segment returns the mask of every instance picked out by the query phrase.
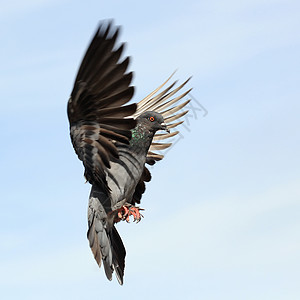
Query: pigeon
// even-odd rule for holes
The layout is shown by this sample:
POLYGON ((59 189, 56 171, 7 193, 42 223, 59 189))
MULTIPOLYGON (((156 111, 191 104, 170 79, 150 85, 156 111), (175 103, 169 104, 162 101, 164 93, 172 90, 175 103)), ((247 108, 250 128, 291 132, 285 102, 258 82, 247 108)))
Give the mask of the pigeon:
POLYGON ((137 222, 142 219, 141 209, 138 205, 145 190, 145 182, 151 181, 151 175, 147 165, 153 165, 164 158, 163 151, 170 147, 172 143, 157 142, 174 137, 180 131, 170 131, 184 122, 180 120, 188 111, 183 108, 189 103, 190 99, 182 102, 191 89, 178 93, 186 85, 190 78, 175 88, 176 82, 166 85, 174 73, 162 84, 142 100, 137 103, 128 104, 134 93, 134 88, 131 84, 133 73, 127 71, 131 57, 121 58, 124 47, 124 43, 118 46, 117 41, 121 27, 114 26, 112 21, 101 21, 81 62, 67 106, 67 112, 70 125, 70 133, 71 141, 78 158, 82 161, 84 168, 84 176, 91 185, 88 208, 88 229, 87 236, 91 250, 99 267, 103 264, 106 276, 110 281, 114 271, 118 281, 122 286, 124 274, 126 250, 115 224, 121 221, 129 222, 130 218, 137 222))

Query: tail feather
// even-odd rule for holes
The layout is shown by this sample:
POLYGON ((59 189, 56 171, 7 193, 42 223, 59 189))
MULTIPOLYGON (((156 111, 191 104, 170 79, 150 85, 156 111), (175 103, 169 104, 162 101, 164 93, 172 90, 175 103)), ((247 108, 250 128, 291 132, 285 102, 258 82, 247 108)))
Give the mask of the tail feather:
POLYGON ((113 267, 112 266, 113 256, 112 252, 110 239, 105 228, 104 227, 102 222, 94 214, 93 220, 89 228, 87 235, 91 249, 95 258, 100 268, 101 264, 101 260, 103 263, 106 275, 109 280, 112 280, 113 267))
POLYGON ((103 209, 99 205, 98 199, 91 197, 89 205, 88 220, 89 228, 87 234, 90 246, 96 261, 100 268, 102 260, 106 275, 109 280, 112 280, 112 274, 115 269, 117 280, 122 286, 123 282, 123 278, 124 274, 125 262, 126 251, 121 238, 116 229, 114 225, 109 225, 107 221, 107 216, 103 209))
POLYGON ((87 233, 87 237, 89 241, 89 244, 95 259, 100 267, 101 266, 102 256, 99 246, 98 236, 95 229, 94 221, 92 221, 92 225, 89 228, 87 233))
POLYGON ((109 234, 111 242, 112 250, 112 257, 113 267, 116 273, 116 278, 117 276, 118 282, 122 285, 123 283, 123 278, 124 274, 125 262, 126 251, 124 245, 120 236, 118 232, 115 227, 116 226, 113 226, 109 234))

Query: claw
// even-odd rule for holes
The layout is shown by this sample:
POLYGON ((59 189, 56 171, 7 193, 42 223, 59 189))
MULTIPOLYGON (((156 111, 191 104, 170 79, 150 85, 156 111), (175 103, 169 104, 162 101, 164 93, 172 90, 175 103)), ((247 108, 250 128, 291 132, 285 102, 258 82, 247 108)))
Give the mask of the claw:
POLYGON ((129 205, 125 205, 118 209, 118 213, 117 215, 119 219, 118 221, 123 220, 124 220, 128 223, 130 223, 130 216, 133 216, 133 222, 137 222, 136 223, 140 222, 142 217, 144 217, 140 212, 141 208, 129 205))

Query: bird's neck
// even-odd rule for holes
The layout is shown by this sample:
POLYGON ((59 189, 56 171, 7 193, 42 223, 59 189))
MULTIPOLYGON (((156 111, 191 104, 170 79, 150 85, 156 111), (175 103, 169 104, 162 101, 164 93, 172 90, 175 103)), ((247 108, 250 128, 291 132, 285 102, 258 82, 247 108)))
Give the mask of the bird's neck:
POLYGON ((135 128, 131 130, 132 134, 132 137, 130 141, 130 146, 136 151, 140 151, 142 150, 146 152, 144 153, 147 153, 152 141, 154 134, 154 132, 150 131, 144 124, 140 123, 138 123, 135 128))

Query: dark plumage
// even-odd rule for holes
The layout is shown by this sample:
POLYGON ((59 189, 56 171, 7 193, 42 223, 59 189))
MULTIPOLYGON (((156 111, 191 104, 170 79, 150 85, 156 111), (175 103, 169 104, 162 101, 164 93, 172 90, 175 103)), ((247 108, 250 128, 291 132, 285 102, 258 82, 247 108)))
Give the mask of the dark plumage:
POLYGON ((88 48, 80 66, 68 104, 68 116, 70 124, 70 135, 75 151, 85 168, 85 177, 92 187, 89 199, 88 214, 88 237, 91 249, 99 266, 103 263, 107 278, 111 281, 114 270, 119 283, 123 283, 126 250, 114 224, 133 215, 135 220, 139 221, 139 213, 135 205, 139 203, 145 190, 145 182, 151 181, 151 175, 145 164, 153 165, 157 161, 162 159, 164 155, 152 151, 169 148, 172 143, 157 143, 156 140, 164 140, 176 135, 178 131, 170 133, 169 129, 174 128, 183 122, 170 123, 185 115, 187 111, 175 114, 185 106, 190 100, 177 105, 178 101, 188 94, 189 90, 178 96, 172 98, 189 80, 174 89, 175 82, 160 92, 169 79, 145 98, 136 104, 127 104, 133 96, 134 88, 130 86, 132 78, 132 72, 127 73, 129 58, 119 61, 125 44, 116 49, 115 44, 120 29, 113 28, 111 23, 102 22, 99 27, 88 48), (163 129, 165 133, 155 133, 163 129))

